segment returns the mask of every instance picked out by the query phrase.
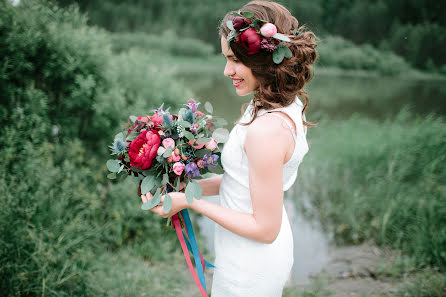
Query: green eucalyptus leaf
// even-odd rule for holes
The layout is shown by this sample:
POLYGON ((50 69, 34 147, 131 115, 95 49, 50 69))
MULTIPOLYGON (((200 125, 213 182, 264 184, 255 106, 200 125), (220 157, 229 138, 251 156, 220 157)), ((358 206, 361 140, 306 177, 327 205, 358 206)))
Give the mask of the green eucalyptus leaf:
POLYGON ((185 131, 184 132, 184 136, 189 140, 195 141, 193 140, 195 139, 193 134, 191 132, 185 131))
POLYGON ((207 101, 206 101, 204 105, 206 111, 212 114, 213 112, 213 107, 211 103, 207 101))
POLYGON ((202 188, 197 182, 193 182, 194 198, 197 199, 201 199, 202 197, 202 188))
POLYGON ((208 168, 211 173, 219 174, 223 174, 224 173, 224 169, 219 165, 218 165, 214 167, 210 166, 208 168))
POLYGON ((169 177, 167 173, 166 173, 164 174, 163 175, 163 179, 162 177, 161 185, 164 186, 169 182, 169 177))
POLYGON ((213 132, 212 137, 218 143, 225 143, 229 138, 229 131, 225 128, 218 128, 213 132))
POLYGON ((209 150, 207 149, 199 149, 201 150, 196 150, 195 153, 194 152, 196 158, 203 158, 205 154, 209 153, 209 150))
POLYGON ((121 133, 116 134, 114 138, 116 140, 121 139, 119 140, 124 140, 125 138, 125 136, 123 132, 119 132, 121 133))
POLYGON ((231 20, 228 20, 226 23, 227 26, 230 30, 234 30, 234 28, 231 20))
POLYGON ((197 142, 201 144, 205 144, 211 141, 211 139, 206 137, 202 137, 198 138, 197 142))
POLYGON ((133 115, 130 115, 129 118, 131 122, 132 120, 133 124, 137 119, 137 117, 133 115))
POLYGON ((120 168, 120 162, 117 160, 116 160, 111 159, 107 161, 106 164, 107 167, 110 172, 118 172, 120 168))
POLYGON ((141 207, 142 210, 148 210, 156 206, 160 203, 162 195, 161 194, 161 190, 162 189, 158 188, 154 196, 150 198, 147 202, 144 203, 141 207))
POLYGON ((113 172, 107 175, 108 180, 109 179, 116 179, 116 174, 117 173, 113 172))
POLYGON ((163 146, 159 146, 158 151, 157 149, 157 154, 158 156, 162 156, 166 150, 163 146))
POLYGON ((152 175, 144 178, 141 185, 141 190, 142 194, 146 194, 148 192, 152 190, 155 185, 156 181, 156 178, 152 175))
POLYGON ((163 154, 163 157, 167 158, 167 157, 171 156, 173 151, 171 146, 168 146, 163 154))
POLYGON ((192 204, 194 196, 194 187, 193 182, 189 182, 186 187, 185 192, 187 202, 190 206, 192 204))
POLYGON ((291 51, 288 47, 284 47, 284 53, 285 57, 289 59, 289 57, 290 59, 293 55, 291 51))
POLYGON ((276 34, 272 36, 273 38, 284 41, 289 42, 290 42, 290 38, 280 33, 276 33, 276 34))
POLYGON ((180 189, 181 184, 180 177, 179 175, 175 180, 174 185, 175 190, 177 193, 180 189))
POLYGON ((169 194, 166 194, 164 198, 163 205, 164 213, 168 213, 171 210, 172 206, 172 200, 169 194))
POLYGON ((119 169, 117 173, 119 174, 124 168, 126 166, 122 165, 121 166, 119 169))
POLYGON ((282 47, 280 47, 273 51, 273 59, 274 63, 279 64, 282 62, 285 55, 285 53, 282 47))
POLYGON ((178 124, 185 128, 189 128, 191 125, 192 124, 187 121, 181 120, 176 122, 178 123, 176 124, 178 124))

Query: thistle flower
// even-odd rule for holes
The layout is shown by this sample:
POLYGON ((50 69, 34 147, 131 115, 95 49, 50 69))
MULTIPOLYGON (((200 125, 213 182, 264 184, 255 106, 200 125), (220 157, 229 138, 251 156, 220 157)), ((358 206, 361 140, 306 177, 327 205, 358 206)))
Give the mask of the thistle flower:
POLYGON ((194 101, 196 100, 190 99, 189 99, 187 104, 185 104, 186 107, 193 112, 193 113, 197 111, 198 107, 198 105, 201 103, 194 101))
POLYGON ((121 155, 125 153, 126 149, 126 142, 119 138, 115 139, 112 145, 108 147, 111 149, 112 153, 112 154, 121 155))

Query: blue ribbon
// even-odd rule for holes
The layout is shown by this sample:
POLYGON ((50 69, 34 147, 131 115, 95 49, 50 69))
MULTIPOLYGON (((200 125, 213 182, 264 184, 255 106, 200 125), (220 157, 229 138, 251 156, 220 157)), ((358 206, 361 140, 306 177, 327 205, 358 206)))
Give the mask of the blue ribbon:
MULTIPOLYGON (((183 216, 189 236, 191 242, 190 243, 196 266, 198 274, 199 279, 204 289, 206 290, 205 275, 204 277, 203 267, 200 256, 198 248, 193 230, 189 215, 187 209, 183 209, 181 212, 183 216)), ((183 235, 185 238, 187 243, 187 237, 183 235)), ((189 244, 188 247, 189 249, 189 244)))
MULTIPOLYGON (((185 241, 189 251, 192 252, 192 249, 189 241, 187 237, 184 233, 184 230, 183 232, 183 236, 185 239, 185 241)), ((215 268, 215 266, 204 259, 205 263, 205 265, 206 267, 215 268)), ((201 257, 200 258, 201 260, 201 257)))

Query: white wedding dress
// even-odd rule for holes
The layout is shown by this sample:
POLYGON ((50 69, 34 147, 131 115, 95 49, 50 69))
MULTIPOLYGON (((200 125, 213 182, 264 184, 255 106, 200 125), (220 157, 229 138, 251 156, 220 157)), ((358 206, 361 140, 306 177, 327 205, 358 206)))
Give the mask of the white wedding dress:
MULTIPOLYGON (((215 251, 215 265, 212 286, 211 297, 277 297, 282 296, 282 290, 289 277, 293 263, 293 238, 290 225, 286 211, 283 206, 281 229, 275 241, 270 244, 261 243, 238 235, 216 224, 214 241, 215 251)), ((222 179, 219 193, 221 206, 247 213, 253 213, 249 187, 248 170, 248 162, 246 154, 243 149, 244 140, 248 126, 237 125, 232 130, 222 152, 221 159, 225 172, 222 179)), ((273 111, 282 111, 291 117, 295 124, 297 133, 295 134, 289 120, 279 113, 270 113, 282 118, 289 127, 295 140, 295 149, 291 159, 283 166, 283 191, 288 190, 296 180, 298 167, 308 150, 308 145, 306 139, 306 128, 302 123, 302 103, 296 96, 296 101, 289 106, 268 111, 263 109, 259 110, 258 116, 273 111)), ((252 116, 253 100, 247 108, 240 122, 247 123, 252 116)))

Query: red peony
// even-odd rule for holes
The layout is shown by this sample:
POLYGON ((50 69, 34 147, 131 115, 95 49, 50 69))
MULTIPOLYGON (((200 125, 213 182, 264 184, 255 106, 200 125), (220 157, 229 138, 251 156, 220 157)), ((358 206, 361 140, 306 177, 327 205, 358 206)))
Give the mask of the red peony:
POLYGON ((153 159, 156 157, 158 148, 159 148, 161 142, 161 138, 156 130, 143 130, 139 136, 130 143, 129 150, 130 165, 136 167, 143 169, 148 169, 152 164, 153 159))
POLYGON ((260 50, 261 38, 261 37, 254 28, 249 28, 240 34, 237 42, 243 46, 244 48, 248 50, 248 55, 254 54, 256 53, 260 50))

